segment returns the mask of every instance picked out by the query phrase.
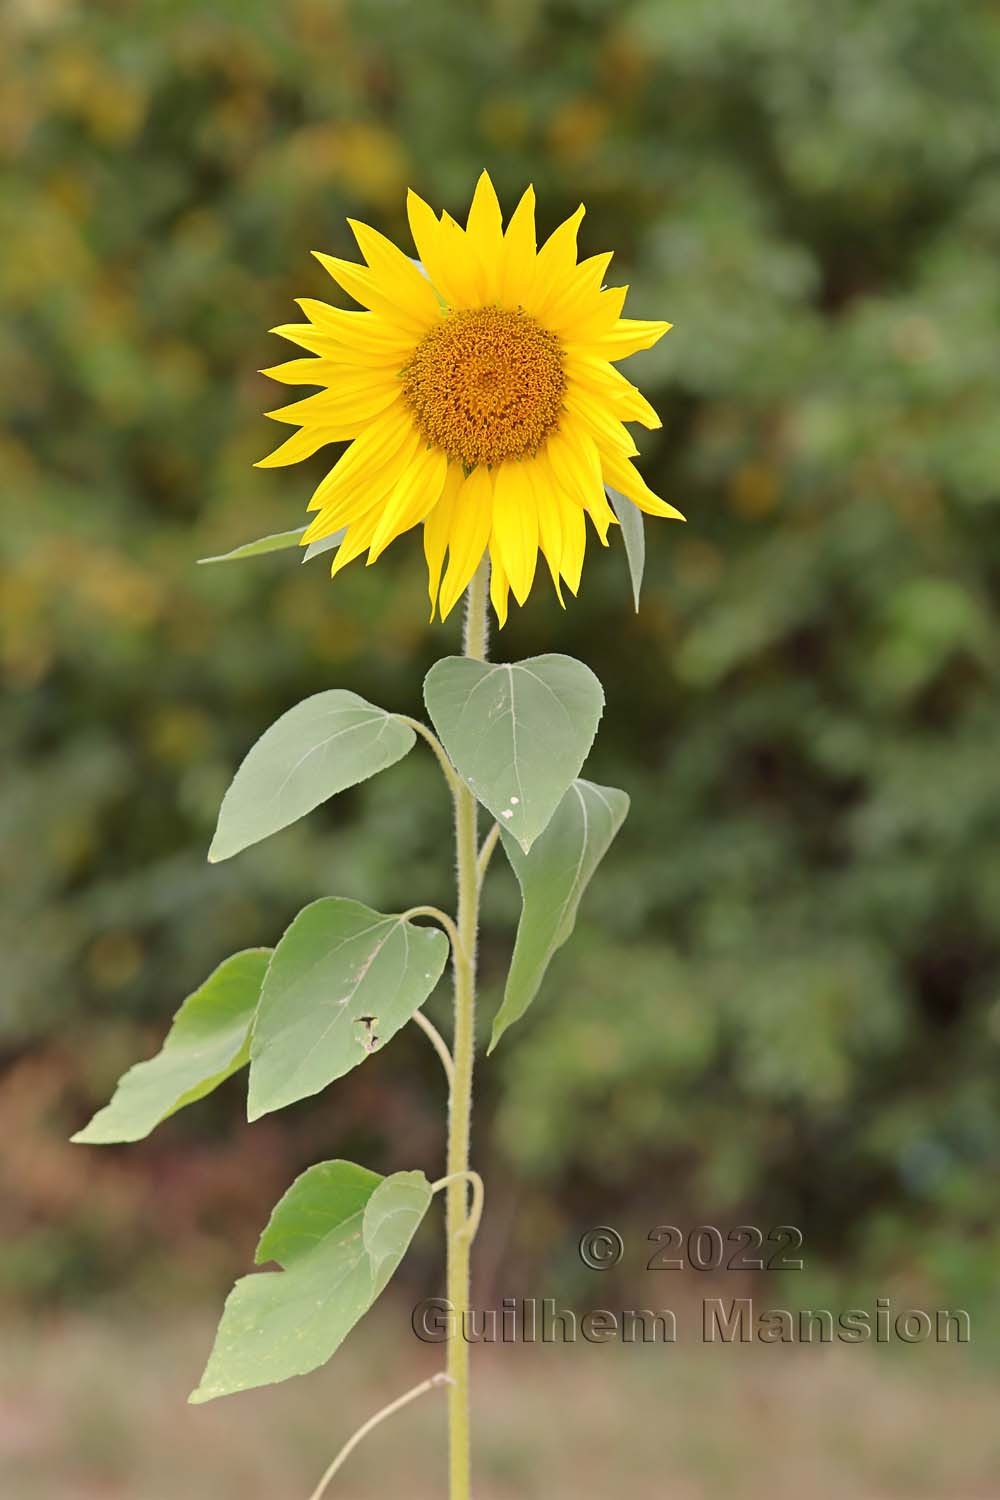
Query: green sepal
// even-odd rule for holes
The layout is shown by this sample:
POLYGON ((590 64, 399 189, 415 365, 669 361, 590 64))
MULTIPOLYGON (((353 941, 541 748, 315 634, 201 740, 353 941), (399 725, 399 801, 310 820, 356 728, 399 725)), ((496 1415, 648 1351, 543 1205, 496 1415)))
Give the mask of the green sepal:
POLYGON ((302 561, 305 563, 338 547, 346 534, 346 528, 343 528, 309 543, 304 549, 302 561))
POLYGON ((337 547, 344 538, 344 528, 303 546, 303 537, 308 526, 302 526, 294 529, 270 535, 238 546, 226 553, 197 559, 199 565, 244 560, 295 547, 302 549, 302 562, 304 563, 337 547))
POLYGON ((302 537, 307 528, 303 526, 298 528, 274 534, 240 545, 225 553, 197 559, 198 564, 202 565, 248 559, 297 546, 301 546, 302 537))
POLYGON ((643 513, 629 498, 606 485, 607 497, 619 521, 625 547, 627 561, 632 588, 635 611, 639 610, 641 589, 645 563, 645 539, 643 513))

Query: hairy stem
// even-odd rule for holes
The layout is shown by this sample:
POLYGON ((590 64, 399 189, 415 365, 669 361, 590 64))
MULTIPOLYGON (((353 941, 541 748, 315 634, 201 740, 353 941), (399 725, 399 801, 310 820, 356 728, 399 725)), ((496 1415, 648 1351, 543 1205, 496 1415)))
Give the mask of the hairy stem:
MULTIPOLYGON (((462 1335, 470 1300, 470 1237, 468 1233, 469 1158, 475 1033, 475 990, 479 892, 477 805, 470 789, 460 782, 454 789, 458 897, 457 912, 458 942, 454 954, 454 1003, 453 1078, 450 1093, 447 1163, 446 1233, 447 1237, 447 1297, 453 1316, 453 1330, 448 1349, 449 1403, 449 1500, 470 1500, 471 1464, 469 1373, 469 1344, 462 1335)), ((486 659, 488 626, 487 613, 489 565, 485 557, 468 588, 463 643, 464 655, 479 660, 486 659)))

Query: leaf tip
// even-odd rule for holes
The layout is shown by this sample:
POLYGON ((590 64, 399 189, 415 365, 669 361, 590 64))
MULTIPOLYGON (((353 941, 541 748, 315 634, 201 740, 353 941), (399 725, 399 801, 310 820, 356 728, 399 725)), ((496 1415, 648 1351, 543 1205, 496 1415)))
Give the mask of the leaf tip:
POLYGON ((94 1146, 117 1144, 127 1141, 127 1136, 116 1136, 114 1132, 107 1133, 101 1128, 100 1117, 105 1111, 101 1110, 89 1122, 69 1137, 70 1143, 94 1146))
POLYGON ((251 1125, 263 1117, 296 1101, 294 1094, 283 1096, 272 1088, 271 1092, 267 1092, 265 1084, 261 1082, 259 1074, 255 1069, 254 1063, 259 1060, 252 1056, 248 1081, 247 1102, 247 1120, 251 1125))

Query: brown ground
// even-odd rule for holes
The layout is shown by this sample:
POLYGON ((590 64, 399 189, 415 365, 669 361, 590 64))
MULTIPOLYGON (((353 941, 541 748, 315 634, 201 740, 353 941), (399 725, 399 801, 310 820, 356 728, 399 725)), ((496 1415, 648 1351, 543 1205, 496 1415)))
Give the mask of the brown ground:
MULTIPOLYGON (((635 1496, 657 1500, 926 1500, 995 1500, 1000 1493, 1000 1381, 969 1349, 913 1348, 886 1354, 867 1348, 622 1348, 577 1346, 477 1350, 477 1500, 560 1500, 635 1496)), ((358 1333, 326 1371, 279 1387, 194 1408, 184 1404, 210 1340, 215 1314, 161 1322, 73 1316, 31 1330, 22 1324, 6 1331, 0 1381, 0 1496, 16 1500, 305 1500, 334 1450, 371 1411, 438 1367, 440 1351, 416 1345, 409 1334, 394 1355, 387 1313, 358 1333)), ((436 1391, 385 1425, 353 1458, 330 1493, 346 1500, 442 1500, 443 1401, 436 1391)))

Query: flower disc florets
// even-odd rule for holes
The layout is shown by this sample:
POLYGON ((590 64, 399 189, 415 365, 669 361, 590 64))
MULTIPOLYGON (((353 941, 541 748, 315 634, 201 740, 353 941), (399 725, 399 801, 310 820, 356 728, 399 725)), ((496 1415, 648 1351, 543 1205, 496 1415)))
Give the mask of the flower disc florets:
POLYGON ((426 440, 469 470, 481 463, 493 466, 505 460, 535 455, 545 438, 558 427, 566 383, 560 339, 523 311, 489 307, 453 311, 420 342, 402 376, 404 398, 426 440))

